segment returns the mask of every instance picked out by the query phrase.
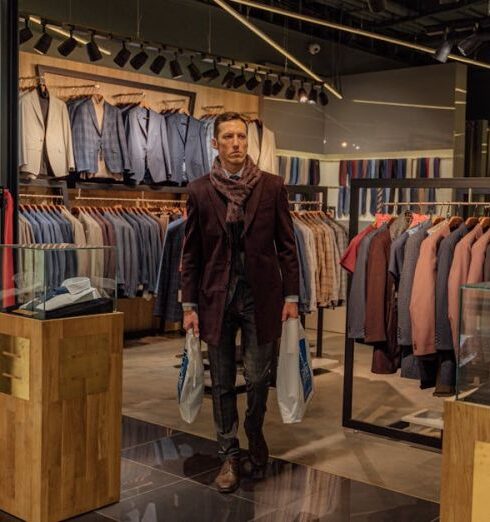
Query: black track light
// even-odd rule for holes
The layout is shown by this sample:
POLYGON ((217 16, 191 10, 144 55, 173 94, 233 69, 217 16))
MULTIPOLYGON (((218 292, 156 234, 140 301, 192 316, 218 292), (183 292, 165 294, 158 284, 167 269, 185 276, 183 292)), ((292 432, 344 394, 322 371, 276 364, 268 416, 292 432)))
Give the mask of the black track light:
POLYGON ((247 80, 246 85, 247 90, 252 91, 256 89, 260 83, 260 79, 257 76, 256 71, 254 71, 253 75, 247 80))
POLYGON ((30 29, 29 24, 29 17, 26 17, 24 21, 24 28, 22 28, 19 32, 19 41, 20 45, 21 45, 30 40, 33 36, 32 30, 30 29))
POLYGON ((229 65, 228 70, 222 80, 221 85, 229 89, 233 86, 233 83, 236 76, 234 72, 231 69, 231 65, 230 67, 229 65))
POLYGON ((263 84, 262 91, 263 96, 265 96, 270 97, 272 94, 272 90, 273 86, 272 81, 267 75, 263 84))
POLYGON ((173 79, 178 79, 182 77, 183 75, 182 69, 180 63, 179 64, 177 53, 175 55, 174 61, 173 59, 170 63, 170 68, 171 74, 173 79))
POLYGON ((316 104, 318 100, 318 92, 314 84, 313 86, 312 84, 308 98, 308 103, 312 104, 316 104))
POLYGON ((458 49, 462 55, 466 57, 472 55, 486 42, 490 41, 490 33, 475 32, 474 33, 461 41, 457 46, 458 49))
POLYGON ((154 74, 159 75, 165 66, 167 61, 165 57, 160 54, 158 54, 154 59, 151 64, 149 68, 154 74))
POLYGON ((43 31, 41 36, 38 40, 33 49, 40 54, 46 54, 49 50, 52 43, 53 38, 46 32, 46 24, 42 22, 42 31, 43 31))
POLYGON ((328 105, 329 101, 329 99, 327 94, 325 91, 321 90, 319 94, 319 101, 322 106, 324 106, 328 105))
POLYGON ((77 42, 73 36, 73 28, 72 30, 71 28, 69 37, 61 43, 59 45, 57 48, 58 52, 63 56, 66 57, 72 53, 75 49, 77 45, 77 42))
POLYGON ((98 61, 102 59, 102 54, 96 42, 95 41, 95 35, 93 32, 90 41, 86 44, 86 48, 89 59, 92 62, 98 61))
POLYGON ((278 96, 283 89, 284 87, 284 85, 279 77, 277 81, 273 84, 272 89, 272 95, 274 96, 278 96))
POLYGON ((243 67, 240 74, 241 75, 236 76, 233 82, 233 86, 236 90, 244 85, 245 85, 246 81, 247 81, 245 75, 243 67))
POLYGON ((285 98, 289 100, 293 100, 295 98, 296 92, 296 88, 294 84, 292 79, 290 79, 289 85, 285 93, 285 98))
POLYGON ((132 67, 136 70, 139 70, 147 61, 149 56, 148 55, 144 49, 142 45, 140 51, 136 55, 131 58, 130 63, 132 67))
POLYGON ((114 63, 120 67, 123 68, 127 63, 128 62, 131 55, 131 52, 127 49, 125 41, 122 41, 122 47, 115 57, 114 59, 114 63))
POLYGON ((303 82, 302 82, 301 86, 298 92, 298 98, 300 103, 304 103, 308 102, 308 96, 306 90, 305 90, 303 82))
POLYGON ((192 57, 191 56, 191 61, 187 67, 191 77, 194 82, 198 82, 202 79, 202 75, 203 76, 201 72, 194 62, 192 57))
POLYGON ((213 66, 212 68, 207 70, 202 73, 202 77, 207 79, 210 81, 214 80, 220 76, 220 73, 217 67, 216 61, 213 61, 213 66))

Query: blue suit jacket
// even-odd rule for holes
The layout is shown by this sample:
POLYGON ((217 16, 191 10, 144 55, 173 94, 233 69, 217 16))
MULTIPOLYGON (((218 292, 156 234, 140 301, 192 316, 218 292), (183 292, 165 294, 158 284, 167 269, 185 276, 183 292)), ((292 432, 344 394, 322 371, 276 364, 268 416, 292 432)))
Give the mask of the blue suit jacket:
POLYGON ((208 173, 209 167, 207 149, 207 141, 206 124, 188 115, 178 113, 166 117, 172 168, 172 176, 171 180, 181 184, 185 181, 190 182, 208 173))
POLYGON ((120 110, 104 101, 104 112, 102 129, 99 128, 94 106, 91 97, 79 102, 75 102, 69 110, 72 127, 72 134, 76 171, 81 172, 98 173, 98 156, 101 150, 109 172, 120 173, 130 170, 130 166, 124 127, 120 110))
POLYGON ((129 110, 125 122, 126 131, 130 160, 134 174, 134 179, 139 183, 143 181, 147 167, 153 181, 157 183, 165 181, 170 178, 171 174, 170 165, 170 156, 166 125, 164 117, 152 110, 148 110, 138 106, 129 110))

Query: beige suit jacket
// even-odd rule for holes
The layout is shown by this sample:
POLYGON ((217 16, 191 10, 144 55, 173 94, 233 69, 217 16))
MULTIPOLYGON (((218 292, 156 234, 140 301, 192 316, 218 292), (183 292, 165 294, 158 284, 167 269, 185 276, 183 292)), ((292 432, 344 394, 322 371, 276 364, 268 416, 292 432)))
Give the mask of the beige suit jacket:
POLYGON ((71 130, 68 111, 65 103, 51 94, 50 98, 47 124, 45 129, 43 117, 37 91, 33 90, 19 98, 19 128, 20 136, 19 165, 22 171, 38 175, 40 170, 44 139, 46 139, 46 146, 48 158, 54 174, 57 177, 65 176, 75 168, 71 130))

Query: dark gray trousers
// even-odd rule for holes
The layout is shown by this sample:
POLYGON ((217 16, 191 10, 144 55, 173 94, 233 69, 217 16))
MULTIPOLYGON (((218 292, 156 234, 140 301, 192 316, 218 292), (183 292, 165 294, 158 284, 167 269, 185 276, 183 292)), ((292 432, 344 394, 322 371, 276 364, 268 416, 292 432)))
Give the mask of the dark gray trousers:
POLYGON ((252 436, 262 430, 274 357, 275 342, 259 345, 257 341, 253 297, 249 286, 241 280, 237 285, 233 296, 225 311, 220 341, 218 345, 208 345, 208 353, 212 385, 213 413, 220 448, 219 452, 223 459, 239 455, 239 442, 237 437, 238 419, 236 389, 236 336, 239 329, 241 330, 241 339, 247 395, 247 409, 244 424, 247 435, 252 436))

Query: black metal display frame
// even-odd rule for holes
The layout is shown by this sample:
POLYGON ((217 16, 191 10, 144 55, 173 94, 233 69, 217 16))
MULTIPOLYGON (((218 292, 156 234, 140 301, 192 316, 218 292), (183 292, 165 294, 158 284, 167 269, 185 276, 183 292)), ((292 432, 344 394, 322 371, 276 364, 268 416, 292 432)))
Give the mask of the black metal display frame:
MULTIPOLYGON (((490 187, 490 178, 452 178, 424 179, 418 178, 416 179, 355 179, 351 181, 349 240, 353 239, 359 231, 359 198, 361 189, 453 189, 453 194, 452 200, 470 195, 488 194, 490 187)), ((346 320, 345 345, 344 379, 343 392, 343 410, 342 423, 344 427, 421 445, 440 449, 442 445, 442 438, 434 437, 417 433, 403 431, 394 427, 381 425, 359 420, 353 418, 354 361, 355 341, 348 337, 346 320)), ((348 278, 348 296, 350 292, 352 276, 348 278)), ((347 319, 349 315, 349 301, 347 307, 347 319)), ((414 206, 418 202, 412 202, 414 206)))

